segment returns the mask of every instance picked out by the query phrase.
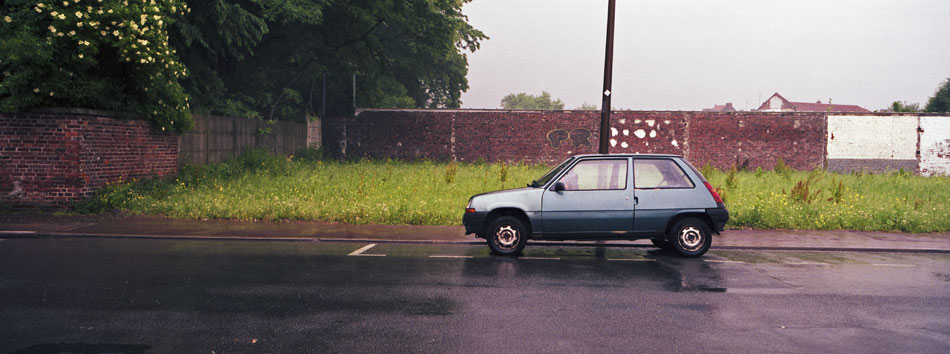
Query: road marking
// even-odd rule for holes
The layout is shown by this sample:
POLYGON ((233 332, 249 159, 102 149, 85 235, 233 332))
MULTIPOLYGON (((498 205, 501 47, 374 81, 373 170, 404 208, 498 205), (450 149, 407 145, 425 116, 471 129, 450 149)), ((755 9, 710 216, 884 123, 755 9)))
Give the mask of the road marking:
POLYGON ((873 266, 895 267, 915 267, 918 265, 904 264, 894 264, 880 263, 870 264, 873 266))
POLYGON ((15 230, 11 230, 9 231, 0 231, 0 234, 17 234, 15 235, 24 234, 34 234, 37 232, 35 231, 23 231, 15 230))
POLYGON ((706 262, 717 263, 735 263, 742 264, 747 263, 743 261, 725 260, 720 260, 708 259, 703 260, 706 262))
POLYGON ((652 259, 642 259, 622 258, 609 258, 606 260, 611 261, 623 261, 642 262, 652 262, 656 260, 652 259))
POLYGON ((798 290, 791 288, 727 288, 726 293, 750 295, 782 295, 793 294, 798 290))
POLYGON ((790 265, 831 265, 827 263, 816 262, 786 262, 783 264, 790 265))
POLYGON ((561 258, 557 257, 518 257, 519 259, 538 260, 558 260, 561 258))
POLYGON ((370 249, 375 246, 377 245, 375 244, 369 244, 356 250, 348 254, 348 256, 385 256, 385 254, 366 254, 362 253, 370 249))
POLYGON ((450 255, 430 255, 429 258, 444 258, 463 259, 467 259, 474 258, 474 256, 468 256, 450 255))

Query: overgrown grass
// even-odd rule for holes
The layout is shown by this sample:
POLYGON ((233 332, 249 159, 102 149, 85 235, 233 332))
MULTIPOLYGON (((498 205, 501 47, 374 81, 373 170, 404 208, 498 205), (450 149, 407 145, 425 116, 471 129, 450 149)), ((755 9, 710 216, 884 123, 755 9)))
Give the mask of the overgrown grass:
POLYGON ((821 170, 809 171, 795 171, 780 168, 775 171, 724 171, 708 170, 703 172, 712 185, 718 186, 731 213, 730 227, 748 227, 760 229, 808 229, 831 230, 840 229, 874 231, 935 232, 950 230, 950 177, 923 177, 900 171, 882 174, 855 173, 847 174, 829 173, 821 170))
MULTIPOLYGON (((238 158, 222 164, 183 168, 177 179, 159 179, 123 182, 110 185, 76 210, 86 212, 98 212, 116 209, 135 214, 158 214, 182 218, 219 218, 249 220, 318 220, 335 222, 431 225, 458 225, 467 200, 472 194, 522 186, 545 173, 549 167, 540 165, 471 164, 391 161, 364 161, 342 162, 320 160, 320 152, 304 151, 291 158, 277 158, 261 151, 249 151, 238 158)), ((719 188, 731 213, 730 228, 834 229, 927 232, 950 230, 950 177, 921 177, 901 172, 885 174, 835 174, 818 170, 809 172, 793 171, 780 165, 775 171, 719 171, 707 167, 702 170, 711 184, 719 188)))
POLYGON ((522 187, 548 170, 548 166, 536 165, 469 164, 391 161, 358 161, 350 162, 326 161, 315 158, 278 158, 255 150, 222 164, 199 167, 184 167, 176 179, 124 182, 110 185, 77 209, 84 212, 97 212, 116 209, 136 214, 160 214, 181 218, 219 218, 249 220, 319 220, 332 222, 431 225, 460 225, 461 217, 469 197, 478 193, 507 188, 522 187))

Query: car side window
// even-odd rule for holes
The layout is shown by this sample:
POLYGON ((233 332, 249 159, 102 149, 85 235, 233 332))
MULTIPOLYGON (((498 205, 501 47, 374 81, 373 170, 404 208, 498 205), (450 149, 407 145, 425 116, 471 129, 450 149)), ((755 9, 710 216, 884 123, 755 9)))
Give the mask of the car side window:
POLYGON ((667 159, 634 159, 634 176, 635 188, 640 189, 691 188, 696 187, 693 183, 682 169, 673 160, 667 159))
POLYGON ((574 165, 558 182, 563 183, 566 191, 595 190, 621 190, 626 189, 628 162, 626 159, 599 159, 582 161, 574 165))

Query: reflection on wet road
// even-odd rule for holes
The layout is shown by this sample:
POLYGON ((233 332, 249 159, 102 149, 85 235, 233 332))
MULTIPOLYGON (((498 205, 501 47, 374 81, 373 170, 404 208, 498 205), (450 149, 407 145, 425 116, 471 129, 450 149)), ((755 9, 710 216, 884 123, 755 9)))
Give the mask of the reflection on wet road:
POLYGON ((942 254, 806 252, 711 251, 702 259, 684 259, 646 248, 579 246, 531 246, 518 258, 491 256, 485 246, 352 243, 62 239, 8 239, 0 247, 0 352, 257 352, 397 351, 456 352, 564 351, 577 352, 681 351, 802 352, 948 352, 950 343, 950 256, 942 254))

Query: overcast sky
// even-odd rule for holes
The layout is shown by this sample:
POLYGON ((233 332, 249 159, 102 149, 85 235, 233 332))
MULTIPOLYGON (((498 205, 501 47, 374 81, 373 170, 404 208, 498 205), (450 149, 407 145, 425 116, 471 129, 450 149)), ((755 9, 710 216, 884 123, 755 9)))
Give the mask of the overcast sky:
MULTIPOLYGON (((698 110, 731 101, 740 110, 754 108, 776 91, 791 101, 811 102, 832 99, 832 103, 855 104, 873 110, 884 108, 895 100, 924 103, 950 74, 950 0, 938 0, 617 0, 612 108, 617 109, 668 110, 698 110)), ((475 0, 462 8, 472 25, 489 35, 475 54, 469 54, 469 89, 462 97, 464 108, 499 108, 500 98, 509 93, 524 92, 537 94, 544 90, 565 102, 565 108, 575 108, 585 102, 600 105, 604 59, 607 0, 475 0)))

